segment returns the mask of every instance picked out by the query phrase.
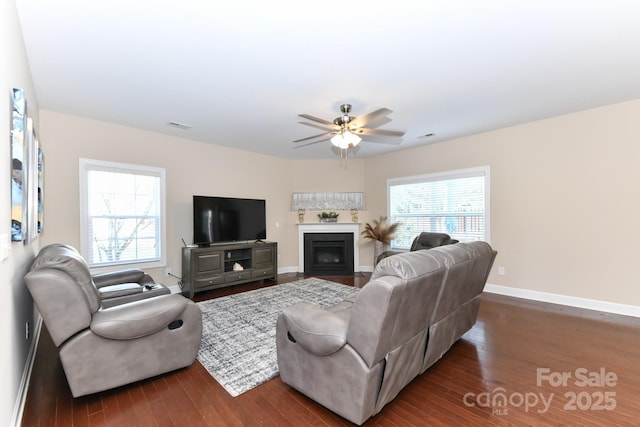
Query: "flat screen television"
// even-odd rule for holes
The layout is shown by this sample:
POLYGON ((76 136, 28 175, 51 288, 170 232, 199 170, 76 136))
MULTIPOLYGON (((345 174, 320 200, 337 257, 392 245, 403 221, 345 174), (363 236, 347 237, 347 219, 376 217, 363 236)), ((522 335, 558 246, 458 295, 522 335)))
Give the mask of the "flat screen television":
POLYGON ((240 241, 254 241, 266 239, 266 205, 265 200, 259 199, 201 196, 193 195, 193 243, 203 247, 216 243, 240 241))

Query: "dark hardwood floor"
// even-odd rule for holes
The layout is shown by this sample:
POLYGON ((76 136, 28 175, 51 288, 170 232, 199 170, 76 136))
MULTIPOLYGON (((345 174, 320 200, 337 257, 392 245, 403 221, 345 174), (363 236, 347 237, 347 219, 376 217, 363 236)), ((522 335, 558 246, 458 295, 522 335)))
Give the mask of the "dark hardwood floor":
MULTIPOLYGON (((396 399, 364 425, 370 426, 555 425, 635 426, 640 412, 640 319, 594 312, 485 294, 477 323, 441 360, 407 386, 396 399)), ((230 396, 197 361, 188 368, 116 389, 75 399, 71 397, 57 353, 47 331, 43 326, 23 417, 22 426, 222 426, 226 425, 267 426, 329 426, 350 424, 289 387, 276 378, 235 398, 230 396)), ((256 289, 258 285, 242 285, 237 287, 197 295, 197 300, 214 298, 232 293, 256 289)), ((356 277, 327 277, 327 279, 350 285, 366 283, 368 276, 356 277)), ((291 274, 279 276, 279 284, 299 278, 291 274)))

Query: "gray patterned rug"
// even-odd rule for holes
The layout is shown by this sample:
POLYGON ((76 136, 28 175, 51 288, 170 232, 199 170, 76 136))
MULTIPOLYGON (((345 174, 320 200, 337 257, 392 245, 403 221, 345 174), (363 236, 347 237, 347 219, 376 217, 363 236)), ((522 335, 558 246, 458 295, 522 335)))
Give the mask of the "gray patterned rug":
POLYGON ((331 305, 341 301, 348 296, 357 294, 360 289, 316 278, 308 278, 297 281, 232 295, 198 303, 202 313, 203 323, 203 336, 197 359, 217 381, 234 397, 239 395, 277 376, 278 372, 275 338, 276 322, 278 315, 284 308, 299 302, 308 302, 323 306, 331 305))

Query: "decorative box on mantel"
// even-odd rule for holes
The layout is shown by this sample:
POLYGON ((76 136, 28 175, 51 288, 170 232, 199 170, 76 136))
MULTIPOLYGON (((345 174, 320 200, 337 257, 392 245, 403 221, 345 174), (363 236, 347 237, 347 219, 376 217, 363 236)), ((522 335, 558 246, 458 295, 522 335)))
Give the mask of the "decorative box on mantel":
POLYGON ((359 255, 360 223, 345 223, 335 222, 333 223, 303 223, 297 224, 298 230, 299 244, 298 248, 299 252, 298 269, 299 273, 304 273, 304 267, 305 263, 304 256, 304 237, 305 233, 353 233, 353 259, 354 272, 360 272, 359 255))
POLYGON ((336 223, 338 218, 337 217, 333 217, 323 218, 322 217, 318 220, 322 223, 336 223))

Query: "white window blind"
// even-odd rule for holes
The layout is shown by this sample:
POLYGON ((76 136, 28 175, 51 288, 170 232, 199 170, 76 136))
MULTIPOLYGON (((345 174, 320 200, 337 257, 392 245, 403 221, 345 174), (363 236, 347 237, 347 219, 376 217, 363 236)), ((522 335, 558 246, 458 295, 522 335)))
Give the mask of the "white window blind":
POLYGON ((477 168, 404 178, 390 179, 388 183, 388 195, 389 219, 391 223, 400 222, 392 247, 400 249, 409 249, 414 238, 422 232, 443 232, 460 241, 489 240, 488 226, 489 200, 488 194, 489 186, 489 167, 477 168))
POLYGON ((81 205, 81 251, 91 267, 100 267, 124 264, 151 263, 164 264, 164 197, 165 173, 164 169, 118 163, 81 159, 80 163, 81 205))

